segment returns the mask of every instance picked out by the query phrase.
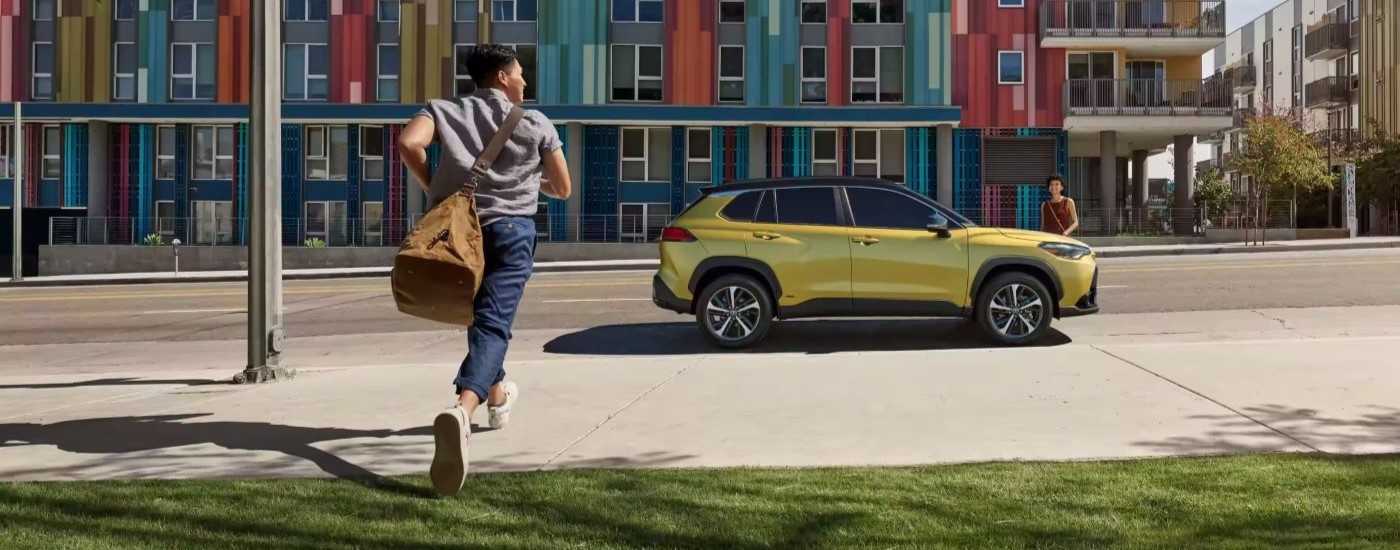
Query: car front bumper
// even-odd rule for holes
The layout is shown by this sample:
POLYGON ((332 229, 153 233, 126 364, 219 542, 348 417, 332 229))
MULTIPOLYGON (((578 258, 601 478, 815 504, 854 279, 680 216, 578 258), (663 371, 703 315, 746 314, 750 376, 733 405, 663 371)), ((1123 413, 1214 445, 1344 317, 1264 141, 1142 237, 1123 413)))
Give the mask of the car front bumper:
POLYGON ((1061 307, 1060 317, 1076 317, 1094 314, 1099 312, 1100 308, 1097 299, 1099 269, 1096 265, 1089 290, 1071 306, 1061 307))

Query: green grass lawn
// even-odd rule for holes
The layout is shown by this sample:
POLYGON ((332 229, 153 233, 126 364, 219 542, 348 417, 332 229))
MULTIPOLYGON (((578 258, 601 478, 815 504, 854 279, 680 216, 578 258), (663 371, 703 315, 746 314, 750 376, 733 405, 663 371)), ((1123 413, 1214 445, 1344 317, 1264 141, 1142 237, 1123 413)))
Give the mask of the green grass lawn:
POLYGON ((1084 463, 991 464, 889 469, 572 471, 520 474, 472 475, 462 496, 445 500, 430 498, 426 478, 414 477, 377 481, 317 480, 103 482, 0 484, 0 548, 484 548, 705 548, 728 549, 773 548, 1359 548, 1400 546, 1400 459, 1394 456, 1339 458, 1292 455, 1084 463))

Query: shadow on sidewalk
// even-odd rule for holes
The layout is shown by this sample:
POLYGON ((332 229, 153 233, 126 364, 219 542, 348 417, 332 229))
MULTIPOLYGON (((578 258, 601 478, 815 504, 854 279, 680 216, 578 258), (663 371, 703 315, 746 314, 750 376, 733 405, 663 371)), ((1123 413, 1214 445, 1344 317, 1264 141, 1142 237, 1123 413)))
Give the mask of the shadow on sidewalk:
POLYGON ((1148 448, 1155 452, 1174 455, 1243 454, 1280 451, 1287 447, 1304 448, 1308 451, 1335 454, 1385 454, 1400 453, 1400 408, 1376 405, 1348 407, 1340 414, 1330 415, 1316 409, 1291 407, 1278 404, 1265 404, 1238 409, 1244 416, 1230 412, 1192 416, 1188 418, 1210 421, 1215 426, 1201 436, 1184 436, 1155 441, 1138 441, 1135 445, 1148 448))
POLYGON ((0 424, 0 448, 28 445, 53 446, 68 453, 101 455, 157 451, 204 444, 211 444, 235 451, 269 451, 309 461, 328 474, 372 488, 413 497, 434 498, 428 487, 415 487, 373 473, 332 453, 314 447, 317 443, 365 437, 381 438, 431 435, 431 428, 427 426, 405 430, 367 430, 289 426, 262 422, 236 422, 230 421, 186 422, 209 413, 122 417, 75 420, 48 424, 26 423, 0 424))
MULTIPOLYGON (((766 339, 753 348, 739 353, 797 353, 820 354, 868 351, 907 351, 973 349, 1001 349, 1005 347, 988 342, 971 323, 954 320, 818 320, 786 321, 775 324, 766 339)), ((573 355, 682 355, 720 353, 726 351, 709 345, 694 322, 681 323, 649 323, 593 327, 558 337, 546 343, 542 350, 547 353, 573 355)), ((1066 335, 1052 328, 1035 347, 1048 347, 1069 344, 1072 340, 1066 335)))
POLYGON ((158 379, 136 378, 101 378, 96 379, 59 383, 9 384, 0 384, 0 390, 11 389, 65 389, 85 387, 126 386, 142 386, 146 385, 155 386, 192 386, 217 383, 214 379, 158 379))

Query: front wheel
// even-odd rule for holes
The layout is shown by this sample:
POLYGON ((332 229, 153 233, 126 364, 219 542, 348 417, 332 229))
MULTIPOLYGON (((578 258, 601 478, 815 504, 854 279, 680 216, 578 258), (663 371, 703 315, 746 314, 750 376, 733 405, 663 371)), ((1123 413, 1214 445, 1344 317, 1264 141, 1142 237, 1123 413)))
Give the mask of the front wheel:
POLYGON ((743 275, 727 275, 717 279, 704 289, 697 304, 696 318, 700 329, 711 343, 724 349, 741 349, 754 345, 765 337, 773 323, 772 302, 767 288, 756 279, 743 275))
POLYGON ((1053 296, 1038 279, 1028 274, 1014 272, 1000 275, 988 282, 981 290, 976 304, 977 324, 987 336, 999 344, 1015 346, 1030 344, 1038 340, 1049 330, 1053 311, 1053 296))

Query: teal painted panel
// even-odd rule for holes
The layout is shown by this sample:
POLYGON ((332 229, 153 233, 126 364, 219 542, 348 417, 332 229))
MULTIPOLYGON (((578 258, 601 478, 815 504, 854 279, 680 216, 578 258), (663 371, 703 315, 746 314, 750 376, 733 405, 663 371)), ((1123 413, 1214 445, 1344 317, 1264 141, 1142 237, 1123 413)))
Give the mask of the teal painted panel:
POLYGON ((913 127, 905 129, 906 143, 906 165, 905 169, 906 179, 905 183, 910 189, 927 196, 933 197, 933 191, 935 187, 932 183, 936 177, 935 156, 935 129, 927 127, 913 127))
POLYGON ((950 99, 951 69, 951 0, 906 0, 905 53, 905 103, 911 105, 947 105, 950 99))
POLYGON ((539 66, 553 69, 538 72, 538 96, 541 104, 604 104, 608 100, 609 11, 607 2, 559 2, 541 2, 537 25, 538 44, 537 49, 539 66))

